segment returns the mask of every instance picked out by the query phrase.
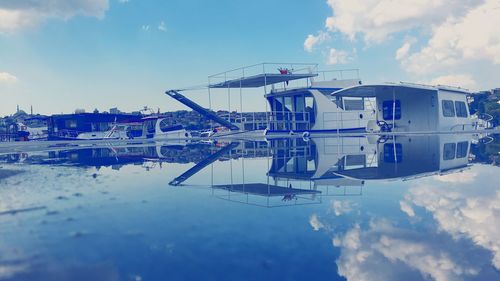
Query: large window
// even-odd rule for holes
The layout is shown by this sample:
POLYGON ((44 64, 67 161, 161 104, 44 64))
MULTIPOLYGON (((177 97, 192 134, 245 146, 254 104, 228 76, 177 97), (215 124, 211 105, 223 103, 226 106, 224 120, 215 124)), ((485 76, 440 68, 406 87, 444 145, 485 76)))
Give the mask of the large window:
POLYGON ((457 143, 457 148, 456 157, 459 158, 464 158, 468 155, 467 154, 469 143, 466 141, 462 142, 457 143))
POLYGON ((445 145, 444 143, 443 156, 443 160, 450 160, 455 159, 456 145, 455 143, 446 143, 445 145))
POLYGON ((454 117, 455 115, 455 109, 453 101, 449 100, 442 100, 442 106, 443 116, 446 117, 454 117))
POLYGON ((344 109, 347 110, 364 110, 364 102, 362 98, 358 98, 348 99, 344 98, 344 109))
POLYGON ((396 101, 390 100, 386 100, 388 101, 383 101, 382 108, 383 106, 383 119, 386 120, 397 120, 401 119, 401 105, 400 100, 394 100, 396 101), (395 105, 395 107, 392 106, 395 105), (395 113, 394 115, 392 114, 395 113))
POLYGON ((456 116, 459 117, 468 117, 467 110, 465 102, 457 101, 455 101, 455 106, 456 116))

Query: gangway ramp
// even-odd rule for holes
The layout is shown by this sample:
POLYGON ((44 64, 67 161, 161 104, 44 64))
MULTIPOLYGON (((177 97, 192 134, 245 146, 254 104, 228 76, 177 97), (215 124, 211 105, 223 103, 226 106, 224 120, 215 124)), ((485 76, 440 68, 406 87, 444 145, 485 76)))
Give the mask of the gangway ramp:
POLYGON ((164 93, 171 97, 190 108, 197 112, 203 116, 218 123, 223 126, 231 130, 239 130, 239 127, 214 113, 214 112, 203 107, 181 94, 176 90, 169 90, 164 93))

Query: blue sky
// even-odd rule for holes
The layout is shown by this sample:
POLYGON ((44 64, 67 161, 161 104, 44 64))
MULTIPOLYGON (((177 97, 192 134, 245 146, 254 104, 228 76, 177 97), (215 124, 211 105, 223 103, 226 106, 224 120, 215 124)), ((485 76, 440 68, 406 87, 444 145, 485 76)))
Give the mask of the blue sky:
MULTIPOLYGON (((489 27, 486 41, 490 45, 486 52, 478 52, 478 47, 462 44, 449 50, 432 41, 442 27, 459 34, 469 25, 480 24, 472 13, 483 5, 498 6, 498 0, 475 1, 482 4, 445 4, 458 20, 451 22, 443 15, 437 15, 428 7, 412 6, 418 13, 404 13, 388 21, 393 14, 366 14, 359 17, 360 7, 374 11, 381 5, 397 5, 388 0, 369 0, 365 2, 341 0, 281 1, 234 1, 229 0, 191 1, 174 0, 166 1, 138 0, 58 0, 45 1, 5 0, 0 5, 0 115, 12 114, 17 104, 27 111, 32 104, 36 113, 69 113, 77 108, 106 110, 115 106, 127 111, 136 110, 146 105, 166 111, 184 108, 163 94, 166 89, 206 83, 207 75, 236 67, 267 61, 314 62, 326 69, 359 68, 364 82, 394 81, 437 82, 453 83, 472 88, 486 88, 495 86, 494 78, 499 75, 500 51, 497 27, 489 27), (441 52, 445 55, 439 57, 447 67, 437 66, 435 59, 428 56, 441 52), (474 59, 474 51, 485 55, 479 59, 474 59), (467 63, 455 63, 459 59, 465 59, 467 63), (425 69, 416 67, 425 64, 425 69)), ((259 95, 258 99, 244 96, 245 110, 262 110, 264 103, 259 95)), ((206 105, 206 91, 187 94, 206 105)), ((416 0, 402 0, 404 6, 420 2, 416 0)), ((402 5, 386 9, 406 11, 402 5)))

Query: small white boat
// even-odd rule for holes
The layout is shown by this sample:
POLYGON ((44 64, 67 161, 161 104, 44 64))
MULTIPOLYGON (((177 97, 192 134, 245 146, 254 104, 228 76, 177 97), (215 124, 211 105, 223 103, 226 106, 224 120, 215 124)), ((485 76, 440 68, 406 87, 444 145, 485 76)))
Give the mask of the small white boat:
POLYGON ((20 122, 16 125, 18 126, 18 131, 20 132, 24 132, 27 136, 28 140, 46 140, 48 136, 48 133, 47 126, 36 127, 32 127, 20 122))
POLYGON ((168 139, 191 139, 191 134, 181 125, 169 125, 169 118, 158 116, 149 116, 142 119, 142 122, 128 123, 116 123, 109 131, 95 132, 89 132, 79 133, 75 138, 79 140, 92 140, 115 139, 161 139, 159 140, 168 139))
POLYGON ((169 118, 158 116, 150 116, 143 118, 143 129, 142 134, 140 138, 155 139, 188 139, 192 138, 191 134, 181 125, 173 125, 169 123, 169 118))

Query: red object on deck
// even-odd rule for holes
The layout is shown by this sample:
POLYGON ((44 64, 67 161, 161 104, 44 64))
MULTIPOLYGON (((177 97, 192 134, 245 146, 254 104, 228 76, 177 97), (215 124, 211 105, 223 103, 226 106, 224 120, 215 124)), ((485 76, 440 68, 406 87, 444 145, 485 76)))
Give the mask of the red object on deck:
POLYGON ((289 70, 287 69, 280 69, 282 68, 278 69, 281 75, 282 74, 289 74, 289 70))

